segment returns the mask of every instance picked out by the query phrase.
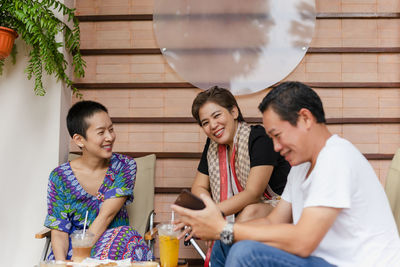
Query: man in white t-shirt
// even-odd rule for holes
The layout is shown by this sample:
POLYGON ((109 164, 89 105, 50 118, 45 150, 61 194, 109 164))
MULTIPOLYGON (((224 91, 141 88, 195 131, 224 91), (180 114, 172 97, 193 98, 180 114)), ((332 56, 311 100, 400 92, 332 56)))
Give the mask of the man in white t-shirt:
POLYGON ((173 205, 173 209, 182 216, 177 222, 179 228, 186 224, 195 236, 208 240, 220 240, 215 242, 211 259, 212 266, 327 266, 354 267, 381 266, 390 267, 400 266, 400 239, 389 204, 383 189, 371 166, 362 154, 348 141, 330 133, 325 124, 325 116, 321 100, 311 88, 299 82, 285 82, 275 88, 264 98, 259 107, 263 115, 263 123, 267 133, 273 140, 275 149, 293 166, 288 177, 288 181, 279 204, 267 217, 244 223, 226 223, 218 209, 209 197, 201 196, 207 207, 200 211, 194 211, 173 205))

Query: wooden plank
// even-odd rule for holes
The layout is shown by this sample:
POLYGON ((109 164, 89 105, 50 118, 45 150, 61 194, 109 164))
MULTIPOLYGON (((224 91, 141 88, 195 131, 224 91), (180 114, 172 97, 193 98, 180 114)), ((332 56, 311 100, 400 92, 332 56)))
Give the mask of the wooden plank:
POLYGON ((376 13, 372 12, 372 13, 359 12, 355 12, 351 13, 346 12, 344 13, 317 13, 316 17, 318 18, 316 19, 396 19, 400 18, 400 13, 391 12, 383 13, 376 13))
POLYGON ((152 21, 153 19, 153 14, 118 14, 114 15, 79 15, 75 17, 81 22, 90 22, 119 21, 152 21))
POLYGON ((189 258, 187 259, 186 259, 188 263, 188 266, 193 267, 200 267, 204 266, 204 260, 200 258, 189 258))
POLYGON ((127 155, 135 158, 136 157, 141 157, 150 154, 156 154, 156 158, 159 159, 200 159, 201 157, 201 153, 199 152, 117 152, 119 153, 127 155))
MULTIPOLYGON (((157 159, 200 159, 201 157, 201 153, 199 152, 116 152, 118 153, 130 156, 135 158, 136 157, 140 157, 151 154, 155 154, 157 159)), ((369 153, 364 153, 363 155, 369 160, 392 160, 394 154, 369 153)), ((81 154, 81 152, 74 151, 70 152, 76 154, 81 154)))
POLYGON ((178 194, 184 189, 186 189, 190 191, 190 187, 155 187, 155 193, 158 194, 178 194))
MULTIPOLYGON (((190 117, 111 117, 112 121, 115 123, 197 123, 195 119, 190 117)), ((400 118, 377 118, 363 117, 359 118, 357 117, 355 118, 327 118, 327 124, 385 124, 400 123, 400 118)), ((249 123, 262 123, 262 117, 245 117, 245 121, 249 123)))
POLYGON ((307 53, 400 53, 400 47, 309 47, 307 53))
POLYGON ((307 85, 314 88, 366 88, 400 88, 400 82, 306 82, 307 85))
MULTIPOLYGON (((97 89, 142 89, 175 88, 179 88, 183 89, 190 88, 197 88, 190 83, 184 82, 153 82, 143 83, 138 83, 74 83, 74 87, 78 89, 97 89)), ((306 84, 314 88, 374 88, 400 88, 400 82, 307 82, 306 84)), ((279 83, 277 84, 271 87, 276 87, 279 83)))
MULTIPOLYGON (((127 155, 134 158, 138 157, 142 157, 151 154, 155 154, 157 159, 198 159, 202 156, 200 152, 115 152, 122 154, 127 155)), ((69 153, 80 155, 83 153, 79 151, 72 151, 69 153)))
POLYGON ((192 84, 183 82, 173 82, 169 83, 157 82, 149 82, 147 83, 74 83, 74 87, 78 89, 97 89, 95 90, 102 89, 137 89, 168 88, 195 88, 192 84))
POLYGON ((113 117, 111 118, 114 123, 196 123, 195 119, 190 117, 113 117))
POLYGON ((83 56, 89 56, 108 55, 146 55, 161 54, 161 52, 159 48, 131 48, 127 49, 81 49, 80 51, 83 56))
MULTIPOLYGON (((400 18, 400 13, 391 12, 385 13, 376 13, 355 12, 351 13, 317 13, 316 16, 317 19, 396 19, 400 18)), ((81 22, 88 22, 111 21, 153 21, 153 14, 117 14, 115 15, 79 15, 75 17, 81 22)), ((242 14, 238 17, 259 16, 265 16, 265 12, 260 14, 242 14)), ((210 16, 216 17, 217 15, 222 16, 226 16, 226 14, 211 14, 210 16)), ((204 13, 202 15, 198 17, 204 17, 204 13)), ((192 18, 195 14, 191 14, 192 18)))
POLYGON ((35 234, 35 238, 37 239, 41 239, 46 237, 50 237, 51 233, 51 229, 47 228, 42 229, 40 232, 39 232, 35 234))
POLYGON ((387 124, 400 123, 400 118, 371 118, 363 117, 361 118, 327 118, 327 124, 387 124))
MULTIPOLYGON (((310 47, 307 51, 308 54, 317 53, 400 53, 400 47, 310 47)), ((161 54, 160 48, 127 48, 121 49, 117 49, 81 49, 80 51, 83 56, 126 55, 148 55, 161 54)), ((244 50, 249 53, 254 53, 259 52, 253 49, 245 48, 230 48, 216 49, 208 48, 210 49, 198 48, 186 49, 173 49, 173 51, 181 53, 189 53, 216 54, 231 53, 231 50, 244 50)))
POLYGON ((373 153, 364 153, 363 155, 369 160, 392 160, 394 156, 394 154, 389 154, 373 153))

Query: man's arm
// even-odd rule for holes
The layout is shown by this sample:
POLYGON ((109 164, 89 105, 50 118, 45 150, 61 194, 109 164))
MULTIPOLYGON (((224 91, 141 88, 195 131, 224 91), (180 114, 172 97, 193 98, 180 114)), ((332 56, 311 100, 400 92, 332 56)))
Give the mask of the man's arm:
MULTIPOLYGON (((254 222, 246 223, 238 223, 234 225, 234 233, 235 241, 244 240, 253 240, 265 243, 293 254, 303 257, 307 257, 314 251, 333 224, 341 209, 326 207, 310 207, 304 209, 301 217, 298 223, 295 225, 288 223, 282 223, 266 225, 264 224, 254 224, 254 222)), ((270 219, 269 215, 266 220, 270 219)))
MULTIPOLYGON (((313 207, 305 208, 297 225, 292 225, 291 204, 282 199, 278 205, 271 214, 264 218, 244 223, 236 223, 234 226, 234 235, 235 241, 246 240, 253 240, 262 242, 302 257, 308 257, 315 249, 333 224, 341 209, 325 207, 313 207)), ((209 196, 202 195, 201 197, 206 205, 205 209, 197 211, 186 209, 172 204, 172 209, 177 212, 180 216, 176 223, 183 223, 186 225, 190 225, 194 234, 204 240, 217 240, 226 223, 220 213, 218 208, 209 196)))
MULTIPOLYGON (((226 223, 225 219, 222 216, 218 207, 208 195, 203 194, 199 197, 204 201, 206 208, 198 211, 184 208, 176 205, 172 205, 172 209, 180 215, 178 219, 174 222, 181 227, 184 225, 191 226, 192 230, 192 233, 204 240, 214 240, 219 239, 219 235, 226 223)), ((278 205, 267 217, 246 222, 242 224, 251 227, 256 226, 260 226, 264 227, 268 224, 277 223, 290 223, 292 219, 291 214, 291 204, 283 200, 278 205)))
POLYGON ((256 219, 249 221, 247 221, 242 224, 249 225, 258 225, 263 224, 261 225, 269 224, 290 223, 292 223, 292 208, 291 203, 288 202, 282 199, 283 200, 280 200, 278 204, 271 212, 268 216, 261 218, 256 219))

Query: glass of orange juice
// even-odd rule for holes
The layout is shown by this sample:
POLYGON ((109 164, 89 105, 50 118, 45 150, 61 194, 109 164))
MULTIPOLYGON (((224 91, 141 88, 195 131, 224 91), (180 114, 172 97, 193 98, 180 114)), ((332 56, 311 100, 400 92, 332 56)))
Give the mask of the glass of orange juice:
POLYGON ((175 225, 168 223, 161 223, 157 225, 159 238, 159 245, 160 255, 161 267, 178 267, 179 243, 178 236, 180 232, 178 231, 173 231, 175 225))

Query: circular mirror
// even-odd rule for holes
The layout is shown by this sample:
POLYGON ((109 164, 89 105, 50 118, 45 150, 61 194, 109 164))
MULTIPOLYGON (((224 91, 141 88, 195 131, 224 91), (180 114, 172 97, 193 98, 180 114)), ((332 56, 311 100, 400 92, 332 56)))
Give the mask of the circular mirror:
POLYGON ((312 39, 315 22, 315 0, 253 0, 249 1, 237 0, 155 0, 153 23, 154 30, 158 44, 169 65, 184 79, 197 87, 204 89, 216 85, 230 89, 232 93, 237 95, 253 93, 266 88, 282 80, 296 67, 304 56, 312 39))

